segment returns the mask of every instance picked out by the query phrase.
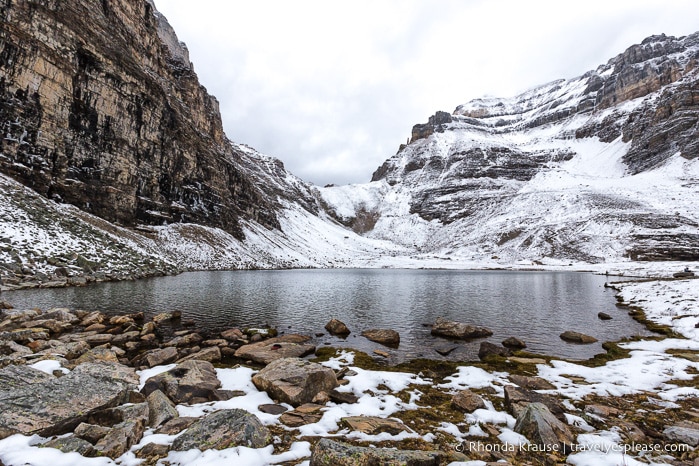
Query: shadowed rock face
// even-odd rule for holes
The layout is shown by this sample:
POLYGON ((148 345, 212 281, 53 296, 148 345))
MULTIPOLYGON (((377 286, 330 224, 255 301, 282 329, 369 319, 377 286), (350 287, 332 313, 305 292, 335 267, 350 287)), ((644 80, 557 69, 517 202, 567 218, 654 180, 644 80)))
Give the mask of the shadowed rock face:
POLYGON ((233 148, 223 132, 218 103, 198 81, 184 45, 180 43, 166 20, 145 0, 122 0, 97 3, 85 0, 12 2, 0 0, 0 125, 2 129, 0 170, 49 198, 65 201, 103 218, 127 225, 186 221, 220 227, 242 239, 239 219, 251 219, 271 228, 279 228, 275 210, 242 167, 244 155, 233 148))

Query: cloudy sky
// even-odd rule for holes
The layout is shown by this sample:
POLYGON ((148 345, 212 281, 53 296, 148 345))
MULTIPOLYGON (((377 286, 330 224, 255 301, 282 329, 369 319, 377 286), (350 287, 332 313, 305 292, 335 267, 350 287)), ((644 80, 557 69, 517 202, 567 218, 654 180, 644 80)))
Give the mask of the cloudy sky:
POLYGON ((369 182, 372 172, 406 141, 414 124, 423 123, 438 110, 452 112, 457 105, 485 95, 508 97, 553 79, 578 77, 651 34, 686 35, 699 30, 695 0, 591 0, 574 2, 542 0, 519 1, 453 0, 254 0, 154 0, 158 9, 166 16, 188 49, 201 83, 220 100, 224 127, 229 138, 281 159, 292 173, 317 185, 369 182))

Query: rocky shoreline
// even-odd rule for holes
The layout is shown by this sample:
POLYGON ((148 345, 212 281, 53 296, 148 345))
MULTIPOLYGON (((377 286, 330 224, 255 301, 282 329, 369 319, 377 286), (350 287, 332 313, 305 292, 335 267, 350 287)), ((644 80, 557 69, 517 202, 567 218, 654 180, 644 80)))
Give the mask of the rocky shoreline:
MULTIPOLYGON (((571 375, 582 367, 602 372, 614 363, 634 362, 624 345, 610 344, 606 356, 560 373, 560 364, 552 358, 524 353, 521 341, 508 341, 508 347, 483 343, 478 363, 418 360, 387 368, 382 356, 327 347, 317 349, 306 335, 277 335, 274 330, 228 328, 203 333, 174 311, 146 319, 142 313, 108 316, 100 312, 63 309, 17 310, 2 302, 0 326, 0 465, 18 465, 9 445, 28 439, 23 451, 77 452, 84 457, 107 457, 125 464, 188 463, 182 452, 262 451, 269 456, 246 464, 356 464, 357 457, 368 464, 480 465, 498 461, 502 464, 609 464, 602 462, 575 462, 599 451, 584 442, 590 437, 614 434, 617 446, 644 445, 647 450, 631 452, 639 459, 675 465, 699 465, 699 406, 696 395, 671 398, 651 391, 604 396, 594 390, 578 398, 573 390, 594 387, 590 377, 571 375)), ((685 365, 667 380, 682 387, 695 387, 699 366, 699 346, 671 354, 685 365)), ((476 338, 487 334, 487 329, 441 320, 433 327, 433 334, 455 338, 476 338)), ((399 344, 399 336, 388 330, 374 329, 363 332, 388 346, 399 344)), ((337 320, 326 325, 328 332, 342 334, 349 330, 337 320)))

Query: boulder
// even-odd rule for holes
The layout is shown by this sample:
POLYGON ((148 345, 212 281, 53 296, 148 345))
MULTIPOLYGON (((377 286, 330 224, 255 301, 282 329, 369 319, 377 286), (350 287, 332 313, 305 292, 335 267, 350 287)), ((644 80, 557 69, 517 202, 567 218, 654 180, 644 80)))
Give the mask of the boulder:
POLYGON ((147 400, 149 412, 148 426, 155 428, 172 419, 177 418, 179 414, 171 400, 160 390, 156 390, 148 395, 147 400))
POLYGON ((276 400, 298 406, 312 401, 317 394, 322 391, 329 392, 339 385, 334 371, 319 364, 297 358, 282 358, 272 362, 254 376, 251 380, 259 390, 265 391, 276 400))
POLYGON ((294 334, 290 334, 261 341, 242 346, 235 353, 236 357, 252 361, 261 364, 268 364, 278 359, 285 358, 300 358, 315 352, 316 346, 307 343, 311 338, 307 336, 294 334))
POLYGON ((201 450, 215 449, 219 450, 239 446, 251 448, 261 448, 267 446, 271 441, 271 435, 267 428, 263 426, 257 417, 241 409, 230 409, 217 411, 194 423, 181 435, 175 439, 171 449, 175 451, 184 451, 195 448, 201 450))
POLYGON ((686 423, 667 427, 663 430, 663 434, 668 440, 679 443, 686 444, 692 447, 696 447, 699 446, 699 424, 687 422, 686 423))
POLYGON ((149 419, 149 406, 146 402, 132 405, 122 406, 101 413, 97 413, 93 418, 99 418, 100 421, 108 423, 117 422, 94 446, 99 456, 105 456, 115 459, 122 455, 134 445, 140 441, 142 437, 149 419))
POLYGON ((554 416, 544 404, 540 403, 530 403, 518 417, 514 429, 514 431, 524 436, 533 444, 540 446, 544 452, 543 448, 549 448, 557 444, 560 452, 569 452, 576 439, 566 425, 554 416))
POLYGON ((85 423, 81 423, 74 429, 73 435, 89 442, 94 445, 96 443, 108 434, 111 428, 99 425, 85 423))
POLYGON ((156 366, 168 364, 174 362, 178 357, 178 350, 174 347, 170 347, 162 349, 154 350, 146 354, 143 360, 146 365, 151 368, 156 366))
POLYGON ((190 360, 180 364, 168 371, 149 378, 141 391, 146 396, 157 390, 161 391, 176 404, 195 402, 202 400, 215 401, 214 391, 221 386, 214 367, 209 361, 190 360))
POLYGON ((163 345, 163 347, 183 347, 192 346, 197 344, 204 339, 197 333, 192 333, 185 335, 177 336, 163 345))
POLYGON ((157 434, 174 435, 179 433, 188 428, 193 424, 199 420, 199 418, 193 417, 178 417, 168 421, 155 431, 157 434))
POLYGON ((181 359, 181 360, 177 362, 184 362, 190 360, 196 360, 212 362, 217 362, 221 360, 221 351, 219 347, 213 346, 194 353, 181 359))
POLYGON ((370 329, 361 332, 361 335, 370 340, 384 345, 391 346, 398 346, 400 342, 400 337, 399 333, 393 330, 387 329, 370 329))
POLYGON ((409 428, 399 420, 369 416, 354 416, 341 418, 341 425, 348 428, 353 431, 358 431, 370 435, 377 435, 381 433, 387 433, 391 435, 397 435, 403 432, 412 432, 409 428))
POLYGON ((551 412, 559 419, 565 422, 564 408, 560 401, 554 397, 549 395, 539 393, 512 385, 506 385, 504 388, 505 402, 506 410, 515 417, 519 417, 529 404, 536 403, 544 404, 550 412, 551 412))
POLYGON ((81 321, 76 315, 66 308, 54 308, 50 309, 41 316, 45 319, 53 319, 59 321, 66 322, 72 324, 77 324, 81 321))
POLYGON ((499 346, 495 344, 485 341, 487 342, 481 342, 478 353, 479 359, 484 360, 490 356, 499 356, 506 357, 512 354, 511 350, 503 346, 499 346))
POLYGON ((438 466, 447 454, 435 451, 405 450, 398 450, 390 448, 376 448, 355 446, 322 437, 317 443, 313 450, 309 466, 340 466, 385 465, 432 466, 438 466))
POLYGON ((515 337, 510 337, 502 341, 502 345, 508 348, 515 349, 523 349, 527 347, 526 343, 520 339, 519 339, 515 337))
POLYGON ((593 337, 579 332, 571 331, 567 331, 560 334, 560 338, 568 342, 583 344, 588 344, 593 343, 599 341, 593 337))
POLYGON ((96 451, 91 443, 85 440, 75 436, 69 436, 67 437, 59 437, 40 445, 43 448, 54 448, 66 453, 75 452, 83 456, 91 457, 96 455, 96 451))
POLYGON ((235 342, 243 340, 245 337, 241 330, 237 328, 232 328, 221 332, 221 337, 228 341, 235 342))
POLYGON ((431 330, 432 335, 451 338, 468 339, 486 337, 492 336, 493 332, 486 328, 475 326, 454 321, 450 321, 440 317, 436 321, 431 330))
POLYGON ((15 383, 13 389, 4 384, 0 392, 0 424, 6 428, 25 435, 38 434, 42 436, 58 435, 71 431, 81 422, 94 412, 126 402, 129 398, 129 392, 137 387, 133 379, 138 380, 133 370, 117 364, 88 364, 81 365, 65 376, 27 384, 15 383))
POLYGON ((484 400, 478 395, 468 390, 463 390, 452 396, 451 404, 457 409, 467 412, 472 412, 478 409, 482 409, 486 408, 484 400))
POLYGON ((335 335, 345 336, 351 333, 348 327, 342 321, 332 318, 325 326, 325 328, 330 334, 335 335))
POLYGON ((613 318, 608 314, 603 312, 599 312, 598 314, 598 318, 602 320, 610 320, 613 318))

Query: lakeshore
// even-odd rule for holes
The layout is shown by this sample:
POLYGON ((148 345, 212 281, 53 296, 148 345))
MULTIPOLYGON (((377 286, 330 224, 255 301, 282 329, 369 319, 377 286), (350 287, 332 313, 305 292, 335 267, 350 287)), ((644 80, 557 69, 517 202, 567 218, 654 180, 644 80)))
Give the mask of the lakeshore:
MULTIPOLYGON (((113 398, 90 401, 90 412, 76 414, 58 400, 52 418, 5 408, 0 441, 0 460, 4 465, 29 464, 219 464, 227 460, 239 464, 348 464, 353 455, 424 464, 481 465, 496 461, 518 464, 616 465, 621 464, 693 464, 697 457, 699 405, 696 377, 699 372, 699 291, 693 279, 612 284, 618 292, 619 305, 658 332, 658 337, 606 344, 607 353, 587 361, 567 361, 521 351, 487 355, 479 363, 419 360, 388 367, 380 354, 367 354, 345 348, 313 348, 303 335, 275 335, 271 329, 222 329, 219 335, 203 335, 175 313, 146 320, 142 315, 112 316, 78 310, 4 310, 0 326, 3 340, 2 377, 15 394, 0 397, 11 404, 19 389, 25 402, 48 388, 106 383, 113 398), (300 372, 296 380, 326 380, 313 388, 282 390, 274 380, 262 383, 268 367, 283 364, 275 369, 288 374, 292 367, 312 365, 313 373, 300 372), (211 432, 218 412, 250 435, 231 441, 208 438, 188 439, 198 430, 211 432), (555 438, 541 436, 544 429, 529 429, 544 419, 557 433, 555 438), (303 391, 307 399, 294 398, 289 393, 303 391), (201 379, 184 381, 195 372, 201 379)), ((76 407, 85 401, 72 400, 76 407)))

